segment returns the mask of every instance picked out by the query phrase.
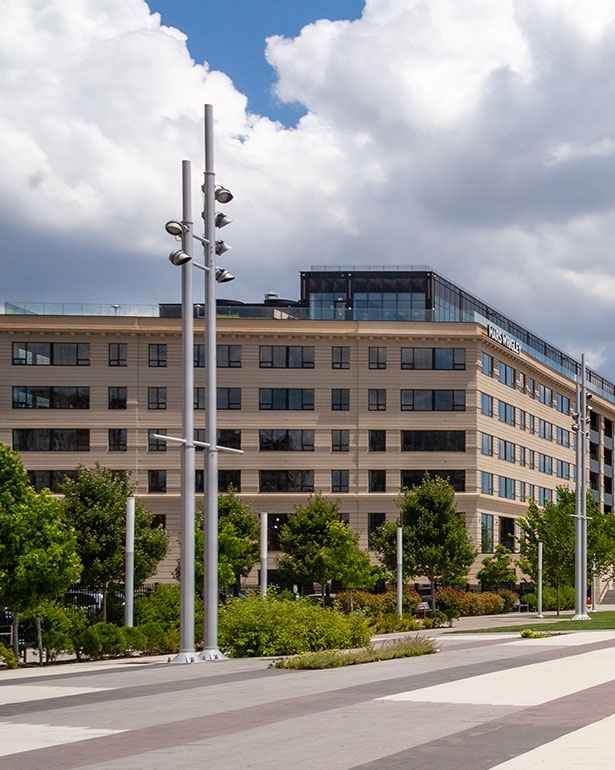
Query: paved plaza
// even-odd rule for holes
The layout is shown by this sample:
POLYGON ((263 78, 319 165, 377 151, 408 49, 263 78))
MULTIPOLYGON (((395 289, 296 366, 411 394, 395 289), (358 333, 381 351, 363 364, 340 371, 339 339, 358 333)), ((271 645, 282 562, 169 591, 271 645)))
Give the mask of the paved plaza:
MULTIPOLYGON (((266 659, 243 659, 170 667, 161 659, 110 661, 0 672, 0 768, 15 770, 69 770, 76 767, 97 770, 184 770, 203 767, 212 770, 541 770, 613 770, 615 763, 615 631, 575 632, 544 639, 524 640, 512 627, 510 633, 481 635, 438 633, 439 654, 323 671, 270 670, 266 659)), ((479 623, 479 619, 467 619, 466 628, 479 623)))

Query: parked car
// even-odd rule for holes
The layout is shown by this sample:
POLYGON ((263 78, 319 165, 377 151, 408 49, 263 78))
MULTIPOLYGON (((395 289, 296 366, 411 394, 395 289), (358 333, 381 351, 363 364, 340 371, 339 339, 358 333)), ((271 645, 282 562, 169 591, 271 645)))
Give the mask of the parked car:
POLYGON ((93 613, 102 611, 103 596, 102 592, 86 589, 69 589, 64 596, 64 603, 70 605, 81 607, 87 611, 93 613))

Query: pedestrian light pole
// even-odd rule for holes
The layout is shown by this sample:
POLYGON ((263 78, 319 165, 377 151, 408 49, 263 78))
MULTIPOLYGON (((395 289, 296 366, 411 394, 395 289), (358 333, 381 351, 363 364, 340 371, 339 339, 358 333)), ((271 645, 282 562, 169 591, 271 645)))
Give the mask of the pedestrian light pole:
POLYGON ((587 403, 591 396, 586 389, 586 375, 585 358, 584 353, 581 357, 581 369, 580 380, 577 378, 576 399, 576 411, 572 414, 573 420, 572 430, 577 434, 576 445, 576 491, 575 498, 576 502, 575 519, 575 613, 572 620, 590 620, 587 610, 586 602, 587 586, 587 507, 586 503, 587 489, 587 445, 589 417, 588 412, 592 410, 587 403))

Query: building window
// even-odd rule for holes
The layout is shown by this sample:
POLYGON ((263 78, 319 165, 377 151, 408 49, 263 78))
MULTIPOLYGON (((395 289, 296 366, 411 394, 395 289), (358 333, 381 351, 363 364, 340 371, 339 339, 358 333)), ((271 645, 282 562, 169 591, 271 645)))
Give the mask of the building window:
POLYGON ((127 428, 110 428, 108 431, 108 451, 127 451, 127 428))
POLYGON ((481 393, 481 414, 492 417, 493 415, 493 397, 487 394, 481 393))
POLYGON ((148 387, 148 410, 165 410, 167 407, 167 391, 166 387, 148 387))
POLYGON ((241 345, 217 345, 216 348, 217 364, 217 368, 241 368, 242 362, 242 349, 241 345))
POLYGON ((528 419, 528 432, 531 434, 535 434, 535 419, 534 415, 529 414, 527 415, 528 419))
POLYGON ((519 483, 519 498, 520 502, 526 502, 526 483, 521 481, 519 483))
POLYGON ((34 488, 37 493, 41 492, 44 488, 48 489, 53 493, 61 492, 61 486, 68 480, 76 480, 78 473, 74 470, 38 470, 34 471, 28 471, 28 475, 30 483, 34 488))
POLYGON ((517 410, 518 416, 518 425, 520 430, 524 431, 526 428, 526 412, 523 410, 519 409, 517 410))
POLYGON ((534 399, 535 397, 535 380, 532 378, 528 378, 528 382, 527 391, 530 398, 534 399))
POLYGON ((196 410, 204 410, 206 405, 205 402, 205 387, 193 387, 193 408, 196 410))
POLYGON ((108 409, 127 409, 127 387, 118 387, 114 386, 108 388, 108 409))
POLYGON ((241 388, 233 388, 217 387, 217 410, 241 410, 241 388))
POLYGON ((500 544, 512 552, 515 552, 515 533, 514 518, 499 517, 500 533, 500 544))
POLYGON ((548 502, 552 502, 552 490, 547 488, 538 487, 538 504, 544 506, 548 502))
POLYGON ((538 423, 539 433, 539 437, 546 439, 544 440, 552 441, 552 430, 553 426, 550 422, 540 419, 539 419, 538 423))
POLYGON ((375 430, 369 430, 369 452, 386 452, 386 430, 380 429, 375 430))
POLYGON ((267 519, 268 537, 268 550, 273 551, 280 551, 281 549, 279 536, 282 527, 286 525, 288 521, 288 514, 269 514, 267 519))
POLYGON ((205 344, 194 344, 193 352, 194 362, 194 367, 200 368, 204 368, 205 364, 205 344))
POLYGON ((486 434, 481 434, 481 454, 488 456, 493 456, 493 436, 486 434))
POLYGON ((514 479, 506 477, 498 476, 498 496, 501 498, 511 499, 515 500, 515 483, 514 479))
POLYGON ((556 460, 556 474, 558 478, 566 479, 570 479, 570 463, 560 460, 556 460))
POLYGON ((148 429, 148 452, 166 452, 167 448, 166 440, 162 439, 158 439, 154 437, 154 434, 165 434, 165 428, 159 428, 155 429, 148 429))
POLYGON ((552 474, 552 457, 539 453, 538 458, 539 458, 538 471, 547 474, 552 474))
POLYGON ((166 470, 148 470, 148 493, 166 493, 166 470))
POLYGON ((332 452, 349 452, 349 430, 331 430, 332 452))
POLYGON ((401 451, 422 452, 442 451, 449 452, 465 452, 466 447, 465 440, 466 438, 465 431, 447 430, 401 430, 401 451))
POLYGON ((217 429, 217 444, 228 448, 241 449, 241 430, 237 429, 217 429))
POLYGON ((401 390, 401 411, 465 411, 465 391, 461 390, 401 390))
POLYGON ((493 474, 485 472, 481 472, 481 494, 493 495, 493 474))
POLYGON ((332 369, 349 369, 349 354, 350 348, 346 346, 334 346, 331 348, 332 354, 332 369))
POLYGON ((314 430, 301 430, 271 429, 271 430, 259 430, 259 447, 260 451, 314 451, 314 430))
POLYGON ((55 343, 17 342, 12 344, 12 365, 44 365, 67 366, 90 366, 90 343, 55 343))
POLYGON ((166 529, 166 514, 152 514, 150 525, 151 529, 166 529))
POLYGON ((498 458, 511 463, 515 463, 515 444, 506 440, 498 439, 498 458))
POLYGON ((493 553, 494 549, 494 519, 493 515, 483 513, 481 516, 481 553, 493 553))
POLYGON ((371 411, 382 411, 386 410, 386 389, 368 389, 368 409, 371 411))
POLYGON ((108 365, 110 366, 123 367, 127 365, 127 343, 109 343, 108 348, 108 365))
POLYGON ((481 372, 487 376, 492 377, 493 375, 493 357, 483 352, 481 354, 481 372))
POLYGON ((163 344, 149 343, 149 367, 167 367, 167 345, 163 344))
POLYGON ((334 411, 349 411, 350 392, 349 389, 332 389, 331 394, 331 409, 334 411))
POLYGON ((411 488, 421 484, 427 474, 432 478, 440 478, 446 481, 457 492, 465 492, 465 470, 451 469, 412 469, 410 470, 401 470, 400 475, 400 484, 402 488, 411 488))
POLYGON ((26 429, 13 429, 12 435, 13 449, 21 452, 26 451, 90 451, 90 433, 89 429, 24 428, 26 429))
POLYGON ((376 470, 368 470, 368 491, 371 493, 382 493, 386 492, 386 469, 378 469, 376 470))
POLYGON ((498 401, 498 416, 499 420, 508 424, 515 427, 515 408, 514 406, 502 401, 498 401))
POLYGON ((521 446, 520 445, 518 449, 519 453, 519 463, 522 467, 526 465, 526 451, 525 447, 521 446))
POLYGON ((386 369, 386 347, 369 347, 369 369, 386 369))
POLYGON ((563 414, 568 415, 570 411, 570 400, 566 397, 560 394, 556 394, 556 409, 563 414))
POLYGON ((502 362, 498 362, 498 381, 501 383, 506 385, 511 388, 515 389, 515 369, 502 362))
POLYGON ((274 493, 278 492, 282 493, 295 492, 314 492, 314 474, 313 470, 261 470, 259 473, 259 490, 261 493, 268 492, 274 493))
POLYGON ((539 402, 544 404, 548 406, 552 406, 552 390, 549 388, 539 383, 538 388, 538 392, 539 402))
POLYGON ((465 370, 466 366, 466 352, 464 348, 401 348, 401 369, 420 370, 465 370))
POLYGON ((368 547, 373 549, 373 540, 379 529, 386 521, 386 514, 382 512, 378 512, 376 513, 368 513, 368 547))
POLYGON ((349 525, 350 525, 350 514, 341 512, 338 515, 338 520, 342 523, 349 525))
POLYGON ((526 385, 526 378, 524 373, 520 372, 518 372, 518 374, 519 392, 524 393, 525 393, 526 385))
POLYGON ((535 454, 534 450, 528 449, 527 455, 528 459, 528 468, 532 470, 535 468, 535 454))
POLYGON ((331 470, 331 489, 332 493, 345 493, 349 492, 349 470, 331 470))
POLYGON ((225 494, 232 485, 234 491, 241 492, 241 470, 237 469, 218 469, 218 491, 225 494))
POLYGON ((314 389, 287 388, 259 388, 259 410, 314 410, 314 389))
POLYGON ((260 368, 314 368, 314 346, 260 346, 260 368))
POLYGON ((570 446, 570 432, 565 429, 560 427, 556 427, 556 443, 561 446, 568 447, 570 446))
POLYGON ((90 387, 41 386, 12 386, 12 408, 41 409, 90 409, 90 387))

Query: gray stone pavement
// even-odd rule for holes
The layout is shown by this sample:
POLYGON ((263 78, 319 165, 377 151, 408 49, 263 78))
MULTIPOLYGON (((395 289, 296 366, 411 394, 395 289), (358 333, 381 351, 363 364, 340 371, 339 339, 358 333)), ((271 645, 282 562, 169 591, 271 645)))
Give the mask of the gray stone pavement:
POLYGON ((453 630, 512 625, 510 634, 451 634, 445 629, 432 632, 441 650, 438 654, 331 670, 299 672, 269 669, 267 659, 241 659, 180 666, 168 666, 164 657, 0 671, 0 770, 69 770, 74 767, 110 770, 207 768, 211 770, 387 770, 534 770, 538 768, 613 770, 615 754, 611 738, 615 724, 615 631, 576 632, 537 640, 521 640, 517 627, 536 621, 531 614, 462 619, 453 630))

